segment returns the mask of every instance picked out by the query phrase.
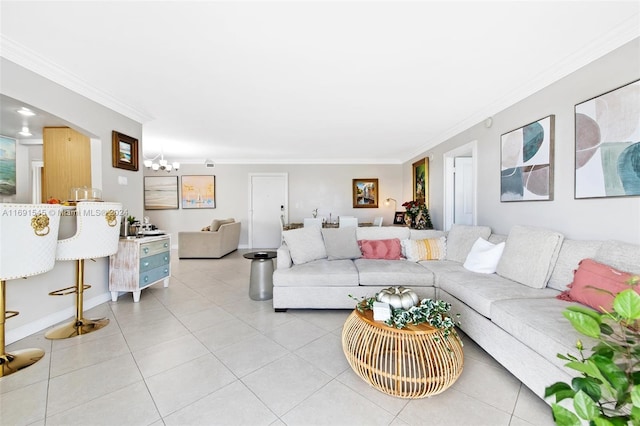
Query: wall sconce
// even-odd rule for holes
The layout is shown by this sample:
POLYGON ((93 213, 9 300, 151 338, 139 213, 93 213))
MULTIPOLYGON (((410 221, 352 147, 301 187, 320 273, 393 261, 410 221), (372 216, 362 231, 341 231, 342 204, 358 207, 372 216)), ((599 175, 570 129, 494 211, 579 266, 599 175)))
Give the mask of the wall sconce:
POLYGON ((393 201, 394 205, 394 212, 397 208, 397 201, 393 198, 387 198, 385 201, 385 205, 388 206, 389 206, 391 201, 393 201))

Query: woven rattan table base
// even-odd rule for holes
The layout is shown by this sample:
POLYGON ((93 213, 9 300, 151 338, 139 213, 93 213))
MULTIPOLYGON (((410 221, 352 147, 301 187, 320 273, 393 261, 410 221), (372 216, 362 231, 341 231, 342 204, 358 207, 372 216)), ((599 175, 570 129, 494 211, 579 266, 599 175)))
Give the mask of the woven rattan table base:
POLYGON ((443 338, 442 331, 426 324, 410 325, 402 329, 390 327, 383 323, 374 321, 372 311, 359 312, 355 309, 345 322, 342 333, 342 343, 344 353, 353 370, 363 379, 376 389, 393 396, 404 398, 421 398, 441 393, 452 385, 459 377, 463 368, 463 354, 461 342, 455 333, 443 338))

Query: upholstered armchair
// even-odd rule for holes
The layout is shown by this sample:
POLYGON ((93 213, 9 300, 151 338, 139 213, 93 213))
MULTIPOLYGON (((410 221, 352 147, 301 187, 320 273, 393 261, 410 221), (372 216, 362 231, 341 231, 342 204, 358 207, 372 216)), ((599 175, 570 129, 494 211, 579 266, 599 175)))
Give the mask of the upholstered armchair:
POLYGON ((236 250, 239 244, 241 226, 241 222, 236 222, 232 219, 225 220, 214 220, 211 225, 200 231, 190 232, 178 232, 178 252, 179 258, 220 258, 236 250))

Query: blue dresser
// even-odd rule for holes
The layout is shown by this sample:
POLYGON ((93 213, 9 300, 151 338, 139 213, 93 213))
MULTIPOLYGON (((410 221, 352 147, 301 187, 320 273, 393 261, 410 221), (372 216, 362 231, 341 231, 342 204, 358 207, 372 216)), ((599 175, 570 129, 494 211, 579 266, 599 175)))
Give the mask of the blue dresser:
POLYGON ((120 239, 118 252, 110 257, 109 274, 109 290, 111 294, 112 301, 116 302, 120 292, 132 292, 134 302, 139 302, 141 290, 160 281, 164 281, 164 287, 168 287, 171 273, 170 258, 170 250, 171 244, 170 235, 155 236, 131 239, 120 239))

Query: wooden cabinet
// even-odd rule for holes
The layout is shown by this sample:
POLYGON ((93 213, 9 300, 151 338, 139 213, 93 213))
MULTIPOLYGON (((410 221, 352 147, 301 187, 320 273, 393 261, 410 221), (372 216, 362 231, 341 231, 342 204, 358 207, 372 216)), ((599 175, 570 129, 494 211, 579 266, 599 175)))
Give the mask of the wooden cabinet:
POLYGON ((162 280, 164 281, 164 287, 168 287, 171 272, 170 265, 170 235, 156 236, 132 239, 120 239, 118 251, 115 255, 110 256, 109 273, 109 285, 112 301, 117 301, 119 292, 132 292, 134 302, 139 302, 141 290, 162 280))
POLYGON ((50 198, 55 198, 61 201, 65 201, 69 199, 70 190, 75 187, 92 187, 91 164, 91 147, 90 138, 68 127, 44 127, 43 132, 43 158, 44 164, 42 180, 42 202, 46 202, 50 198))

